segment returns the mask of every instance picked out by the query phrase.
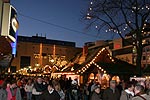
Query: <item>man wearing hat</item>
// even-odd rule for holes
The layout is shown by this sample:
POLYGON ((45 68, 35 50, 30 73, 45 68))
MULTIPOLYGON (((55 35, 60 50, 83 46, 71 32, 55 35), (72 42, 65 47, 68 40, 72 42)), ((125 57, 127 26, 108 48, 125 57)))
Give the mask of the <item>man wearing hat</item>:
POLYGON ((110 83, 110 87, 109 87, 105 90, 104 91, 103 96, 103 100, 119 100, 120 99, 120 95, 119 91, 116 87, 116 81, 115 80, 111 80, 110 83))

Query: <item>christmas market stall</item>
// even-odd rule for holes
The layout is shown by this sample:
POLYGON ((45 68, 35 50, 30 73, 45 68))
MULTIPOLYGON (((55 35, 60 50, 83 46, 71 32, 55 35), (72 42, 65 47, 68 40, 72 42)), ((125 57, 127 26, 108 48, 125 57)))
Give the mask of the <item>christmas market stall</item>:
POLYGON ((136 67, 132 65, 127 63, 127 62, 122 61, 112 57, 111 55, 106 48, 96 48, 92 49, 89 49, 88 52, 85 52, 78 55, 77 56, 70 64, 59 71, 56 72, 55 75, 62 75, 67 74, 65 75, 70 75, 71 78, 71 75, 75 76, 79 80, 81 84, 87 82, 92 81, 90 80, 95 80, 97 81, 105 87, 107 87, 109 82, 110 78, 112 78, 117 81, 119 82, 120 80, 119 76, 125 76, 125 75, 130 77, 130 75, 135 75, 137 71, 136 72, 136 67), (115 77, 112 77, 113 76, 115 77))

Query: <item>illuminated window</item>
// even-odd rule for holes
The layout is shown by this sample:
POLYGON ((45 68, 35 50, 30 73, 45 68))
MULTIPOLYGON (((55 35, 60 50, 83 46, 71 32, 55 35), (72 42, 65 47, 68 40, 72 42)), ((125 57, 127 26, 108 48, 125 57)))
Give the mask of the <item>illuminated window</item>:
POLYGON ((143 60, 146 60, 146 56, 143 56, 143 60))
POLYGON ((133 49, 133 53, 137 53, 136 46, 134 46, 133 49))
POLYGON ((114 49, 117 49, 121 48, 120 44, 115 44, 114 49))
POLYGON ((40 54, 34 54, 34 58, 37 59, 39 59, 40 58, 40 54))
POLYGON ((142 40, 142 44, 146 44, 146 40, 142 40))
POLYGON ((150 60, 150 55, 148 55, 147 58, 147 60, 150 60))

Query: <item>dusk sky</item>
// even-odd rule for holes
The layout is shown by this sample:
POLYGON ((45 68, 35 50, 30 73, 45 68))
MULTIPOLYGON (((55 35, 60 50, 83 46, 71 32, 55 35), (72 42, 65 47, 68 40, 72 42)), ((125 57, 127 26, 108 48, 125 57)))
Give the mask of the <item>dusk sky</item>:
POLYGON ((83 46, 85 42, 89 42, 99 40, 107 39, 111 39, 111 35, 109 33, 105 33, 105 31, 101 32, 100 32, 99 36, 95 37, 93 37, 97 35, 97 31, 95 29, 91 30, 85 30, 86 25, 81 20, 82 16, 83 16, 81 12, 84 12, 86 8, 87 9, 89 2, 89 0, 11 0, 11 4, 15 7, 18 12, 18 18, 20 26, 19 29, 19 35, 26 36, 34 36, 38 33, 40 37, 42 33, 43 38, 45 35, 46 34, 47 39, 61 40, 75 42, 77 47, 81 47, 83 46), (39 21, 34 19, 39 19, 40 21, 39 21), (44 22, 40 22, 41 20, 44 22), (91 35, 86 35, 89 34, 91 35))

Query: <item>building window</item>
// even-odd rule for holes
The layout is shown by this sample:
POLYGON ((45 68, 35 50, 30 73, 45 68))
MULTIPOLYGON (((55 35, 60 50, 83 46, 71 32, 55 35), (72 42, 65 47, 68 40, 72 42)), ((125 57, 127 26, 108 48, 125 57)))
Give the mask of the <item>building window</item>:
POLYGON ((37 59, 39 59, 40 58, 40 54, 34 54, 34 58, 37 59))
POLYGON ((114 49, 118 49, 122 47, 121 46, 120 44, 115 44, 114 49))
POLYGON ((42 53, 42 57, 45 59, 47 59, 47 54, 46 53, 42 53))
POLYGON ((21 56, 20 64, 20 68, 24 68, 25 67, 30 66, 30 62, 31 58, 30 56, 21 56))
POLYGON ((143 60, 146 60, 146 56, 143 56, 143 60))
POLYGON ((142 44, 146 44, 146 40, 142 40, 142 44))
POLYGON ((133 64, 136 64, 136 57, 133 57, 133 64))
POLYGON ((147 58, 147 60, 150 60, 150 55, 148 55, 147 58))
POLYGON ((133 49, 133 53, 137 53, 136 46, 134 46, 133 49))
POLYGON ((113 49, 114 46, 113 43, 109 45, 109 49, 113 49))
POLYGON ((16 66, 11 66, 11 69, 10 69, 12 73, 15 73, 16 71, 16 66))

